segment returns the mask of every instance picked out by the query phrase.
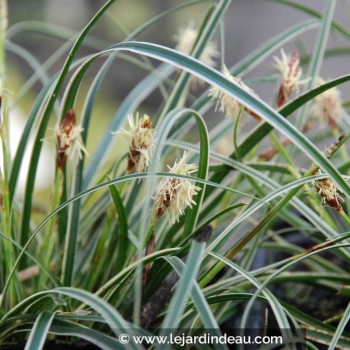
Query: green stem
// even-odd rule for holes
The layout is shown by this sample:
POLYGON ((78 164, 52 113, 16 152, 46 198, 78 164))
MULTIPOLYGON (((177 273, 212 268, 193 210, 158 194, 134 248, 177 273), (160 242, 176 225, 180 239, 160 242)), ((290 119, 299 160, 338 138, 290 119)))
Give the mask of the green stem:
MULTIPOLYGON (((39 249, 38 256, 43 255, 43 266, 49 271, 50 271, 52 260, 54 253, 54 249, 58 242, 58 232, 54 229, 57 222, 55 219, 52 219, 47 227, 46 227, 43 241, 43 245, 39 249)), ((59 205, 61 189, 62 179, 62 174, 60 170, 57 170, 56 172, 54 189, 49 213, 51 212, 59 205)), ((48 277, 44 274, 40 276, 38 282, 38 287, 46 285, 46 282, 48 277)))
POLYGON ((340 214, 349 225, 350 225, 350 219, 343 209, 339 212, 340 214))
MULTIPOLYGON (((340 154, 343 161, 345 164, 348 161, 349 157, 348 153, 345 147, 344 147, 340 149, 340 154)), ((336 130, 332 130, 333 134, 335 139, 339 139, 339 138, 341 135, 338 129, 334 129, 336 130)))
POLYGON ((238 113, 236 121, 234 125, 234 129, 233 142, 235 150, 237 156, 237 160, 241 162, 242 160, 239 150, 238 144, 237 141, 238 128, 240 120, 240 118, 243 112, 244 108, 243 104, 240 108, 239 113, 238 113))
POLYGON ((152 222, 148 231, 147 232, 145 240, 143 244, 144 247, 146 247, 148 242, 151 237, 153 232, 154 232, 156 223, 156 220, 157 219, 153 218, 152 222))

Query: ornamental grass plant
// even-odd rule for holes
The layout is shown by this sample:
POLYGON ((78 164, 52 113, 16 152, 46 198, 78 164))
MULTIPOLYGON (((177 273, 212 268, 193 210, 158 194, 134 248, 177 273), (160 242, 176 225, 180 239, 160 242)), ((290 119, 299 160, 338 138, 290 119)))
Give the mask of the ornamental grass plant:
MULTIPOLYGON (((227 43, 235 36, 226 29, 236 2, 225 0, 164 1, 163 11, 128 30, 127 15, 123 24, 113 17, 120 5, 116 0, 98 1, 100 8, 78 33, 48 22, 25 21, 11 24, 11 4, 0 0, 1 154, 0 197, 0 349, 42 349, 79 347, 110 349, 166 348, 156 343, 136 344, 134 336, 200 335, 207 331, 216 336, 282 336, 283 344, 238 345, 220 344, 187 344, 189 348, 246 349, 350 349, 349 263, 350 253, 349 116, 348 65, 339 76, 330 76, 324 66, 332 57, 349 56, 350 29, 334 20, 334 12, 343 1, 323 0, 321 13, 299 2, 284 0, 265 0, 276 8, 287 7, 289 11, 302 13, 306 19, 278 32, 239 61, 231 62, 227 43), (61 42, 60 47, 42 57, 18 44, 20 36, 30 31, 40 48, 42 35, 61 42), (181 21, 168 40, 144 40, 145 33, 155 27, 169 31, 167 23, 193 12, 200 13, 198 21, 181 21), (15 55, 32 68, 31 75, 19 86, 14 84, 16 67, 15 55), (18 108, 25 110, 25 125, 14 149, 13 119, 18 108), (103 21, 124 39, 116 41, 96 29, 103 21), (117 102, 107 96, 106 90, 125 86, 125 95, 117 102), (46 151, 49 155, 45 171, 39 164, 46 151), (331 35, 341 38, 342 46, 334 47, 331 35)), ((183 344, 167 344, 168 348, 184 348, 183 344)))

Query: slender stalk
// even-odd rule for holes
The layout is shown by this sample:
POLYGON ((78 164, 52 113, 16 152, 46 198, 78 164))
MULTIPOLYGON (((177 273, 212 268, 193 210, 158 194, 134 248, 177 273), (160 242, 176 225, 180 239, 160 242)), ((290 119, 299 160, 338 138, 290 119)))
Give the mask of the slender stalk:
POLYGON ((237 140, 238 138, 238 130, 241 116, 243 112, 244 108, 244 106, 242 105, 237 116, 237 118, 234 125, 233 142, 238 161, 242 161, 241 155, 240 154, 237 140))
MULTIPOLYGON (((54 250, 57 245, 58 241, 58 236, 57 227, 57 221, 53 218, 50 223, 46 228, 43 240, 43 245, 39 249, 42 251, 38 252, 43 258, 43 266, 48 270, 50 270, 54 254, 54 250)), ((52 201, 49 212, 53 211, 59 204, 59 199, 61 195, 62 189, 62 175, 61 171, 57 169, 55 179, 54 190, 52 196, 52 201)), ((45 275, 40 275, 38 283, 38 287, 45 285, 48 277, 45 275)))
POLYGON ((349 225, 350 225, 350 219, 348 215, 347 215, 343 209, 340 211, 340 214, 349 225))

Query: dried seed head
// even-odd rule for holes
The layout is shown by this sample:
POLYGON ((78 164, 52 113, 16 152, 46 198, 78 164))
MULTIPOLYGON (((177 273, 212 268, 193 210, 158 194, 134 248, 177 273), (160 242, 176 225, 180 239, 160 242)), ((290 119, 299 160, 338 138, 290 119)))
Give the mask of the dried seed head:
POLYGON ((278 108, 282 107, 287 101, 291 95, 294 90, 298 89, 298 86, 303 84, 308 80, 300 80, 302 73, 300 66, 299 52, 295 49, 291 54, 286 55, 282 49, 281 52, 281 58, 277 57, 274 57, 276 69, 280 72, 281 76, 281 82, 278 94, 276 106, 278 108))
MULTIPOLYGON (((342 112, 342 103, 340 95, 340 91, 335 87, 333 87, 318 95, 313 99, 313 103, 311 109, 312 116, 319 118, 324 126, 328 125, 334 131, 338 126, 339 120, 341 116, 342 112)), ((317 87, 322 85, 326 82, 322 79, 317 77, 316 83, 317 87)))
MULTIPOLYGON (((331 207, 337 210, 337 211, 341 211, 342 207, 340 203, 342 201, 344 201, 342 197, 337 193, 337 191, 341 192, 341 190, 333 183, 331 179, 327 178, 326 179, 314 181, 312 184, 313 184, 313 189, 319 194, 322 199, 322 203, 323 205, 331 207)), ((318 174, 321 174, 321 171, 318 171, 318 174)))
POLYGON ((132 114, 128 116, 129 126, 129 130, 122 129, 114 134, 120 134, 124 135, 128 138, 129 144, 128 162, 127 169, 128 173, 138 172, 142 172, 146 170, 149 164, 153 151, 155 139, 155 132, 152 128, 152 123, 148 115, 144 115, 140 120, 137 112, 135 119, 132 114))
POLYGON ((81 136, 83 129, 80 125, 76 125, 76 117, 75 113, 73 109, 69 109, 66 113, 66 115, 62 122, 60 126, 56 125, 54 130, 56 137, 57 164, 60 169, 64 168, 68 156, 75 164, 82 158, 83 153, 88 154, 83 143, 81 136))
MULTIPOLYGON (((242 106, 242 104, 237 100, 216 87, 212 87, 208 95, 216 99, 217 99, 216 110, 219 108, 220 111, 225 113, 226 116, 235 119, 238 115, 242 106)), ((230 72, 226 66, 223 66, 222 73, 229 81, 238 85, 246 91, 252 95, 257 97, 254 91, 250 88, 239 78, 232 76, 230 72)), ((245 109, 250 113, 250 110, 245 109)))
MULTIPOLYGON (((190 55, 195 45, 198 34, 198 31, 194 27, 194 23, 190 23, 185 27, 180 28, 174 38, 177 43, 175 49, 185 54, 190 55)), ((215 58, 219 56, 219 52, 215 43, 211 41, 209 41, 206 46, 199 58, 200 61, 207 65, 211 67, 215 67, 215 58)), ((203 83, 203 81, 197 77, 193 76, 191 80, 191 87, 195 87, 194 88, 203 83)))
MULTIPOLYGON (((165 213, 167 213, 170 223, 174 223, 179 220, 179 217, 184 214, 186 208, 196 204, 192 197, 196 195, 201 188, 192 184, 191 180, 174 178, 167 178, 162 180, 157 189, 155 196, 153 197, 155 204, 155 214, 158 219, 165 213)), ((180 175, 186 175, 188 176, 192 173, 197 171, 198 167, 194 164, 186 164, 189 156, 188 152, 184 152, 183 156, 179 162, 175 162, 174 167, 169 167, 169 173, 180 175)))

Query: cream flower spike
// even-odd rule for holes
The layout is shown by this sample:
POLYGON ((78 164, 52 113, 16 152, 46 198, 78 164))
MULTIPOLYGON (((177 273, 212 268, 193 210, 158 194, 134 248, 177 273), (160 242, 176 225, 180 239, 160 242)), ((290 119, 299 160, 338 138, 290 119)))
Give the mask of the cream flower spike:
MULTIPOLYGON (((340 95, 340 91, 335 87, 333 87, 318 95, 314 97, 310 112, 311 112, 311 115, 317 118, 320 118, 324 125, 328 125, 334 131, 338 126, 339 120, 341 116, 342 112, 342 103, 340 95)), ((316 80, 316 86, 322 86, 325 82, 323 79, 318 77, 316 80)))
POLYGON ((274 58, 275 62, 275 68, 280 72, 281 76, 281 84, 279 89, 276 107, 279 108, 283 106, 287 101, 295 89, 298 93, 298 87, 306 83, 310 79, 301 80, 302 72, 300 65, 299 51, 295 49, 291 54, 286 54, 283 49, 280 50, 281 56, 280 58, 276 56, 274 58))
POLYGON ((75 113, 72 108, 66 112, 66 116, 63 120, 60 126, 58 125, 55 126, 54 130, 56 138, 57 162, 58 167, 62 170, 66 164, 67 157, 72 160, 75 165, 82 157, 83 153, 88 154, 81 137, 81 134, 84 129, 80 125, 76 125, 76 117, 75 113))
MULTIPOLYGON (((175 49, 185 54, 190 55, 194 47, 198 34, 198 32, 195 28, 193 23, 189 23, 186 27, 179 28, 177 35, 174 35, 174 39, 177 43, 175 49)), ((209 40, 199 59, 200 61, 207 65, 211 67, 215 67, 215 58, 219 56, 219 52, 215 43, 209 40)), ((191 79, 191 86, 194 87, 203 84, 203 81, 197 77, 193 76, 191 79)))
MULTIPOLYGON (((242 105, 239 101, 229 95, 216 87, 212 87, 208 95, 218 100, 217 102, 215 110, 219 109, 220 111, 225 113, 226 117, 230 117, 235 120, 239 113, 240 109, 242 105)), ((233 83, 237 84, 247 92, 252 95, 257 97, 254 91, 249 87, 239 78, 232 76, 230 72, 226 66, 223 66, 222 73, 227 79, 233 83)), ((247 110, 249 113, 251 112, 247 110)))
POLYGON ((116 133, 124 135, 128 138, 129 144, 128 162, 127 169, 128 173, 138 172, 142 172, 146 170, 150 162, 153 152, 154 145, 155 139, 155 132, 152 128, 152 124, 148 115, 145 114, 140 120, 137 112, 135 119, 132 114, 128 116, 129 126, 129 130, 122 129, 116 133))
MULTIPOLYGON (((196 204, 193 198, 202 188, 193 185, 191 181, 187 179, 171 178, 169 177, 163 180, 162 180, 157 189, 155 196, 153 197, 155 205, 155 214, 158 219, 165 213, 166 213, 171 224, 179 221, 179 217, 184 214, 186 208, 196 204)), ((180 175, 186 175, 188 176, 192 173, 197 171, 198 169, 197 165, 193 164, 187 164, 189 156, 188 152, 185 152, 179 162, 176 161, 172 168, 168 165, 169 173, 180 175)))

